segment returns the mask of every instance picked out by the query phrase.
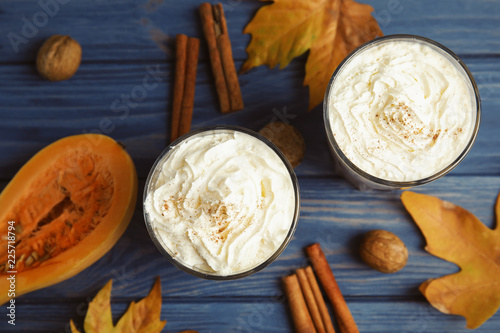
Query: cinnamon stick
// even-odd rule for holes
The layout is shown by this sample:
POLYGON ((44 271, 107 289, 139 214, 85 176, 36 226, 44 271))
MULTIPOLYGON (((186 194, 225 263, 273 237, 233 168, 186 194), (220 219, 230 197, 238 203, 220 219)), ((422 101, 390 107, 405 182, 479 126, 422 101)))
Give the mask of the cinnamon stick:
MULTIPOLYGON (((219 3, 213 7, 214 18, 220 27, 220 33, 217 38, 220 51, 221 58, 227 86, 231 108, 231 111, 240 110, 244 108, 238 77, 232 54, 232 49, 227 28, 227 25, 222 4, 219 3)), ((216 29, 217 34, 218 29, 216 29)))
POLYGON ((296 275, 297 275, 302 292, 303 295, 311 316, 317 332, 320 333, 324 333, 326 332, 320 312, 314 295, 310 285, 304 269, 302 268, 296 270, 296 275))
POLYGON ((341 292, 326 258, 318 242, 314 244, 306 247, 306 253, 310 258, 314 269, 326 293, 332 304, 341 333, 360 333, 350 311, 341 292))
POLYGON ((182 103, 181 112, 178 135, 181 136, 189 132, 191 128, 192 117, 194 104, 194 100, 196 77, 200 42, 198 38, 189 37, 187 43, 187 53, 185 77, 184 89, 182 103))
POLYGON ((219 51, 216 34, 215 35, 212 7, 211 3, 202 3, 199 8, 204 35, 208 45, 209 56, 214 77, 216 89, 218 95, 220 106, 220 112, 225 113, 230 112, 231 108, 226 83, 224 72, 222 65, 222 60, 219 51))
POLYGON ((203 31, 208 47, 210 60, 220 105, 220 109, 222 113, 239 110, 244 107, 240 88, 231 48, 224 12, 221 4, 212 6, 210 3, 203 3, 199 8, 203 31))
POLYGON ((312 333, 316 332, 315 328, 310 315, 306 304, 304 298, 302 294, 297 275, 294 274, 283 278, 284 289, 287 296, 290 308, 292 315, 293 322, 297 333, 312 333))
POLYGON ((178 34, 176 37, 176 46, 175 53, 176 51, 175 69, 174 90, 172 111, 171 126, 171 142, 178 138, 179 134, 179 128, 181 113, 182 101, 184 93, 185 72, 186 62, 186 56, 188 37, 183 34, 178 34))
POLYGON ((321 315, 322 321, 325 327, 326 333, 336 333, 327 307, 314 274, 311 266, 307 266, 305 270, 306 275, 310 286, 313 293, 319 310, 321 315))

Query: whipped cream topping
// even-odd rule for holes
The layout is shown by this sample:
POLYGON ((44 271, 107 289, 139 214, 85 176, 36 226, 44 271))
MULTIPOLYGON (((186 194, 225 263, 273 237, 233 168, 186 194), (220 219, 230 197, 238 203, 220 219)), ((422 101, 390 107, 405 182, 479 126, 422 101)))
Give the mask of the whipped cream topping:
POLYGON ((337 75, 331 89, 328 102, 330 124, 335 140, 342 151, 351 162, 367 173, 382 179, 396 181, 414 181, 433 175, 451 164, 465 148, 471 139, 476 119, 476 115, 471 84, 463 70, 452 57, 435 47, 418 42, 398 40, 381 42, 363 49, 348 62, 337 75))
POLYGON ((230 130, 211 130, 191 136, 174 147, 170 151, 156 167, 157 177, 153 176, 149 192, 145 200, 145 208, 154 231, 165 249, 176 259, 192 269, 215 275, 229 275, 248 270, 262 263, 272 256, 285 240, 294 219, 295 209, 295 192, 291 177, 285 165, 278 155, 262 141, 246 133, 230 130))

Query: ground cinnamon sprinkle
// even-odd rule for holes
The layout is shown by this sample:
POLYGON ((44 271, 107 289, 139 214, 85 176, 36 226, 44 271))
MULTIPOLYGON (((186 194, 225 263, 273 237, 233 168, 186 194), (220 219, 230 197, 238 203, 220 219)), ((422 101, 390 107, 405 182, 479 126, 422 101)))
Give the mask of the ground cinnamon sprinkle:
MULTIPOLYGON (((204 209, 205 215, 208 219, 207 227, 212 229, 209 233, 209 239, 213 242, 217 244, 226 240, 229 232, 230 232, 229 227, 232 222, 238 224, 243 222, 235 217, 234 211, 235 213, 242 209, 238 205, 230 203, 225 203, 221 201, 216 202, 212 202, 204 209)), ((203 205, 199 201, 188 200, 182 197, 177 197, 171 196, 169 199, 165 200, 162 207, 165 212, 173 209, 178 210, 180 205, 196 208, 203 205)), ((259 201, 256 206, 259 208, 263 207, 262 202, 259 201)), ((189 216, 189 220, 197 217, 195 216, 189 216)), ((162 216, 166 216, 163 212, 162 216)))

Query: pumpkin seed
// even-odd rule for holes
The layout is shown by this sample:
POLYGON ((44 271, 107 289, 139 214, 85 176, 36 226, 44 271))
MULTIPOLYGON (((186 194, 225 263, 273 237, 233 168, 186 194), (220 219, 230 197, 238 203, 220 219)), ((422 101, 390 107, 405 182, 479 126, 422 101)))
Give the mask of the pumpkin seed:
POLYGON ((32 256, 35 261, 39 259, 39 254, 35 251, 34 250, 31 254, 31 258, 32 256))
POLYGON ((18 259, 17 260, 15 264, 16 269, 18 268, 20 264, 24 261, 26 254, 22 254, 20 258, 18 259))
POLYGON ((25 264, 25 266, 28 267, 32 265, 35 260, 34 259, 31 255, 26 259, 25 264))
POLYGON ((21 224, 19 223, 17 223, 14 228, 15 229, 15 233, 17 234, 21 234, 23 230, 23 228, 21 224))

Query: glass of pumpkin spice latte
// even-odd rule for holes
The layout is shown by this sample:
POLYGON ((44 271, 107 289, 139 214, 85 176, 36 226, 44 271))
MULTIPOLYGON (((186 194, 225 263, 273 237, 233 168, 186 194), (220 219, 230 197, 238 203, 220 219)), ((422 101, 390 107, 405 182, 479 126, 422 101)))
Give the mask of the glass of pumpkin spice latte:
POLYGON ((359 189, 400 189, 425 184, 441 177, 449 172, 461 162, 473 145, 479 128, 481 112, 480 99, 476 83, 466 66, 452 51, 432 40, 415 35, 389 35, 371 41, 359 47, 346 57, 333 74, 326 91, 323 108, 326 133, 337 170, 359 189))
POLYGON ((299 212, 299 197, 298 182, 292 167, 286 158, 276 146, 259 134, 244 128, 235 126, 212 126, 193 131, 170 144, 155 162, 146 182, 143 201, 145 222, 152 240, 163 255, 177 267, 195 276, 208 279, 227 280, 242 278, 263 269, 277 258, 290 242, 296 228, 299 212))

